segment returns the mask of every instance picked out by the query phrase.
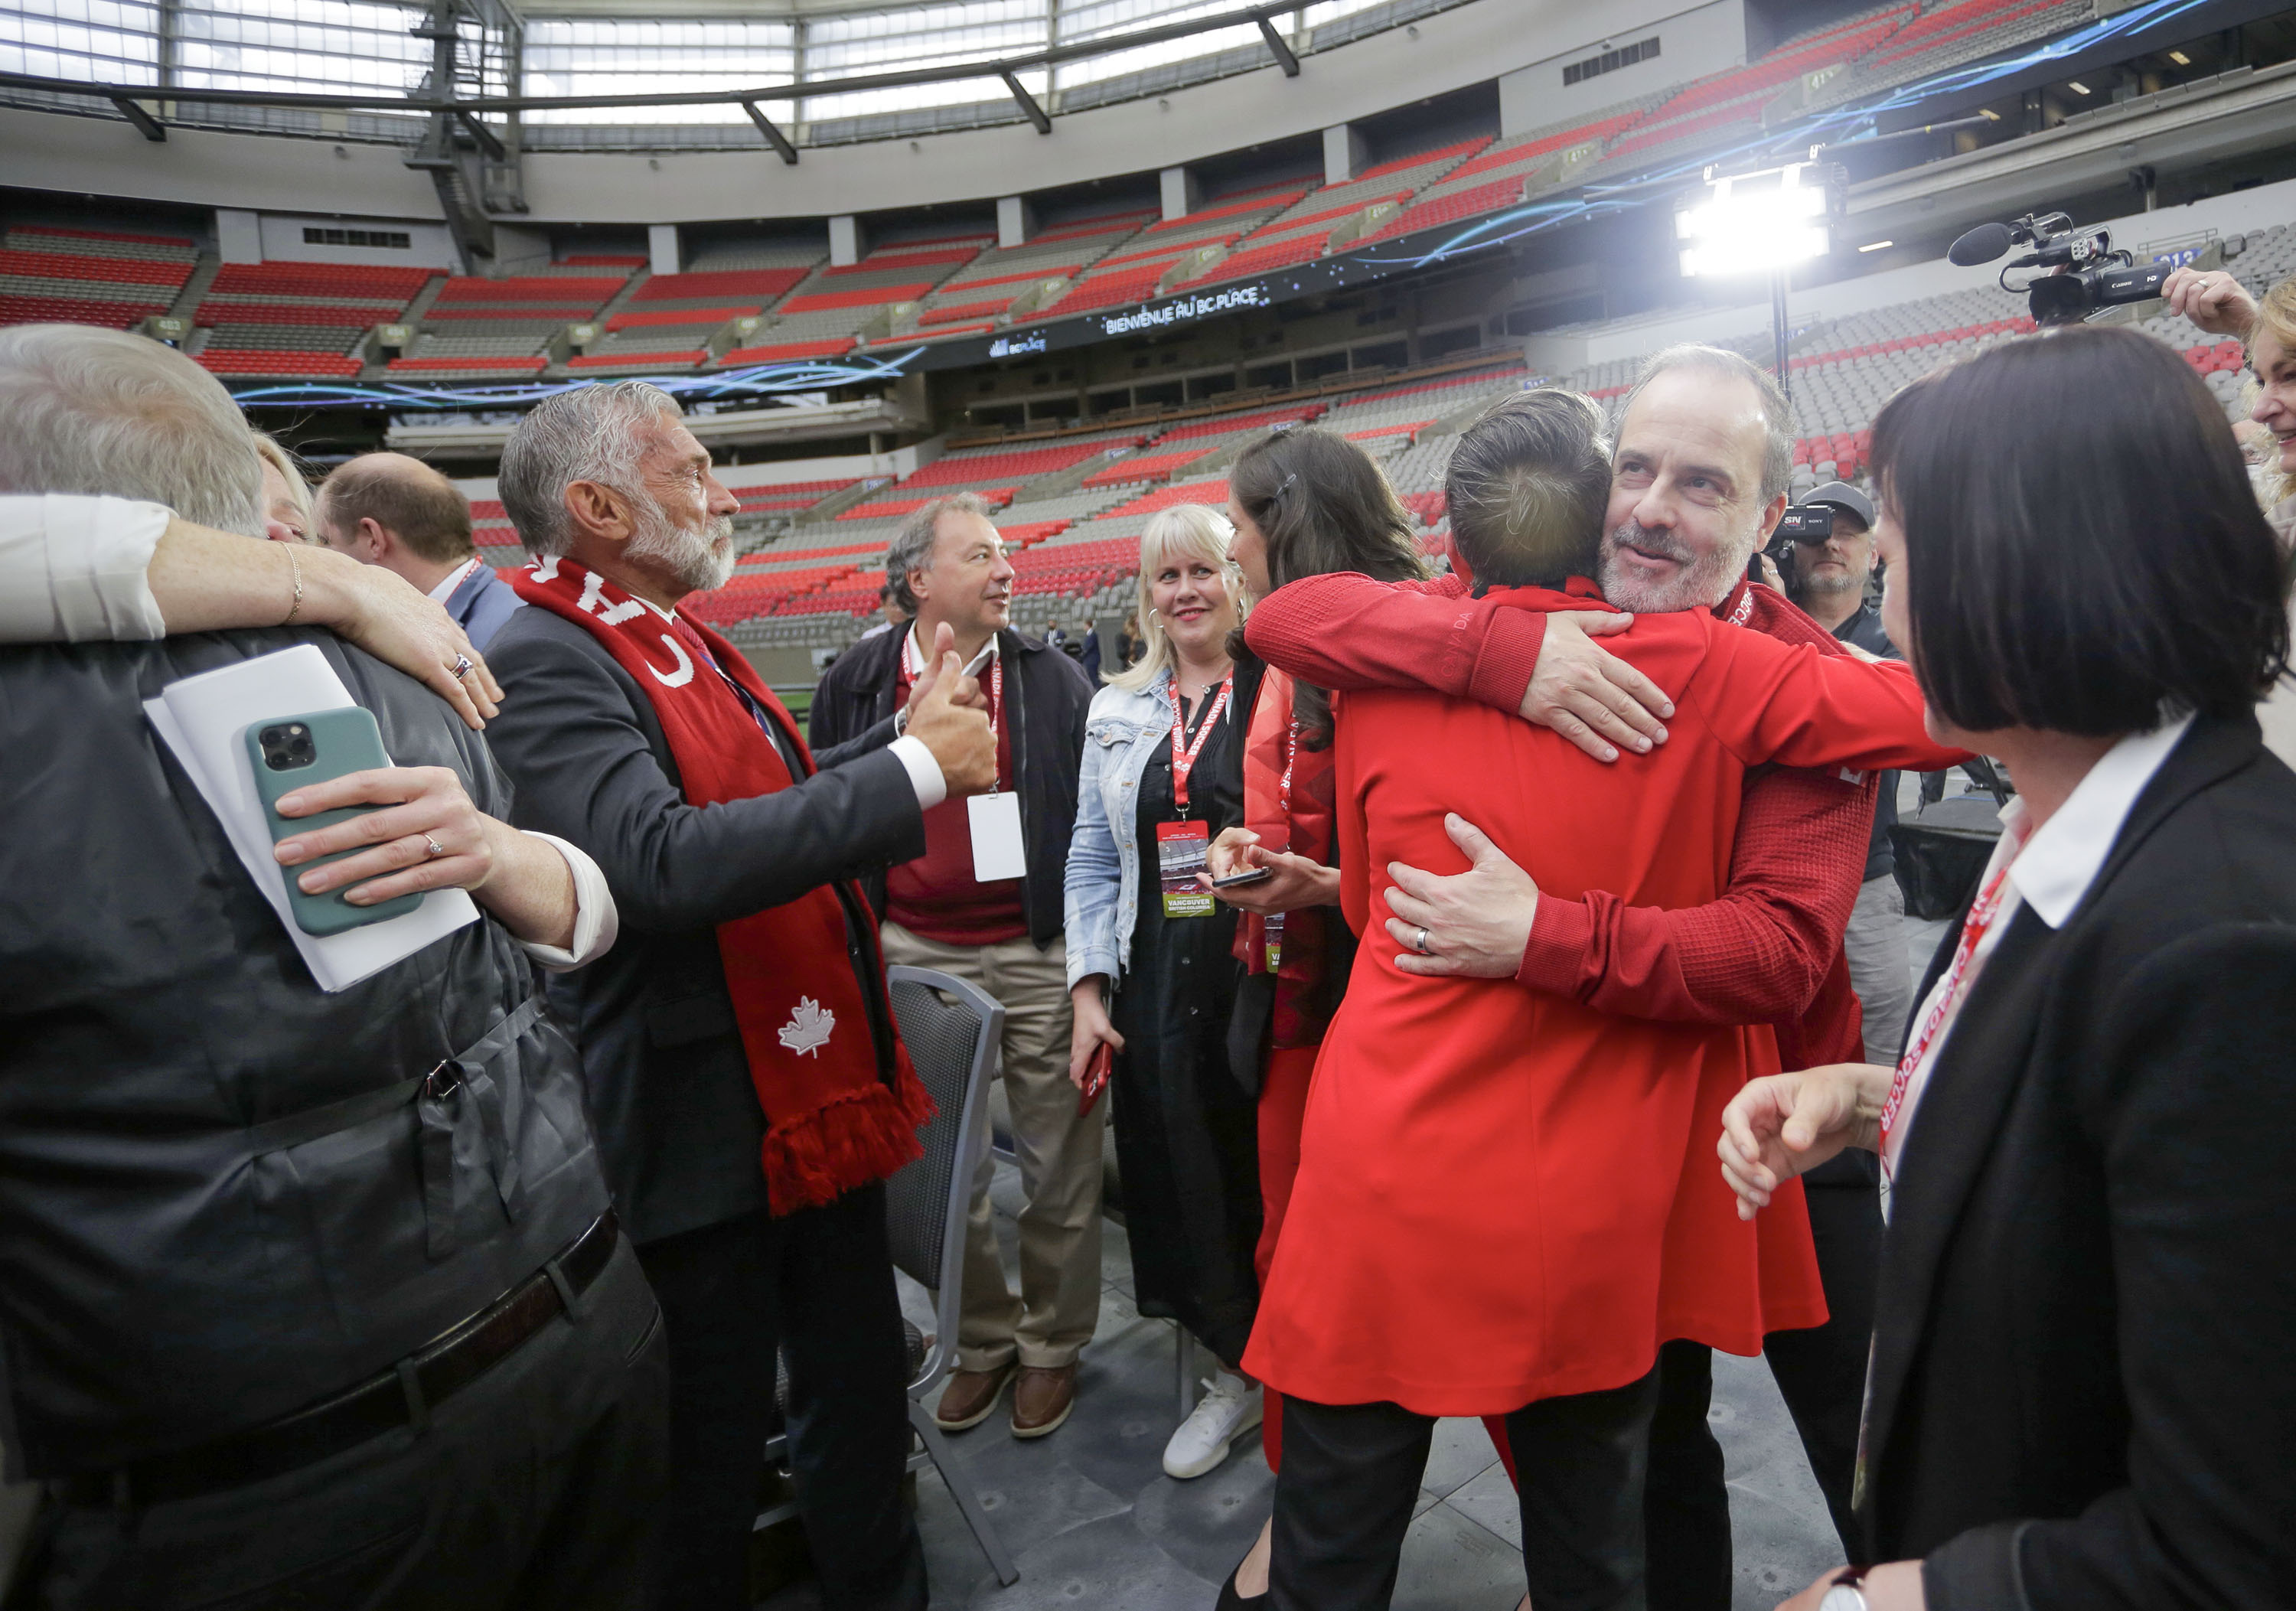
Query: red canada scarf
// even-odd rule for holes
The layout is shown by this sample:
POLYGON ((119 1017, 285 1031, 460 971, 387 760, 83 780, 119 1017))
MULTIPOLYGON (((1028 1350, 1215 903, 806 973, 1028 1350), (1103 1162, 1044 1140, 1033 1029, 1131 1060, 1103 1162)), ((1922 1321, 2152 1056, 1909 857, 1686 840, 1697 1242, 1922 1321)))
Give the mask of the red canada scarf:
MULTIPOLYGON (((867 1004, 849 956, 845 909, 832 888, 824 884, 792 901, 718 925, 721 959, 754 1084, 768 1125, 761 1159, 774 1214, 825 1204, 852 1188, 885 1178, 922 1153, 914 1132, 935 1111, 896 1035, 891 1076, 881 1070, 867 1004)), ((771 717, 810 777, 813 760, 789 713, 737 650, 709 629, 685 617, 678 623, 713 655, 725 678, 699 663, 675 629, 648 605, 570 560, 543 558, 512 579, 520 596, 589 630, 648 695, 668 744, 688 804, 704 806, 768 794, 793 785, 788 766, 725 678, 733 678, 771 717)), ((868 929, 869 963, 882 979, 883 962, 873 927, 868 929)), ((850 892, 859 910, 867 910, 857 885, 850 892)))

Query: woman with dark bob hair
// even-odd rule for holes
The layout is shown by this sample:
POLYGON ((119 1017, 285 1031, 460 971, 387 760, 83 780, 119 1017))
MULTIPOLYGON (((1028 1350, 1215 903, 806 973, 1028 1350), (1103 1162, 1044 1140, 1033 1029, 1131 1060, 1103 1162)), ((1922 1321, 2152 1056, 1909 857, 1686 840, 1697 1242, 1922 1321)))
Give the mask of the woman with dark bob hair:
POLYGON ((1932 964, 1898 1069, 1844 1064, 1751 1081, 1726 1110, 1719 1155, 1748 1218, 1781 1182, 1855 1145, 1880 1154, 1887 1220, 1857 1493, 1871 1570, 1832 1572, 1787 1604, 1794 1610, 2241 1607, 2296 1604, 2296 776, 2262 748, 2253 706, 2287 662, 2286 569, 2221 409, 2175 352, 2131 331, 2082 327, 1992 350, 1901 392, 1874 428, 1887 625, 1919 677, 1934 738, 2005 760, 2019 790, 1969 916, 1932 964))

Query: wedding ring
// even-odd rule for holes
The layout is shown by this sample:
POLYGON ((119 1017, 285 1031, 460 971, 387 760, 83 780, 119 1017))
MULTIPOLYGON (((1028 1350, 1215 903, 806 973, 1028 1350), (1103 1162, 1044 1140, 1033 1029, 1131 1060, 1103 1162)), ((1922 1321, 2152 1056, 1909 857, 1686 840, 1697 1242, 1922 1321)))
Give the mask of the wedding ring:
POLYGON ((1418 928, 1414 949, 1422 956, 1431 955, 1431 951, 1429 944, 1430 930, 1423 925, 1418 928))
POLYGON ((465 678, 474 669, 474 663, 468 656, 458 653, 450 669, 453 676, 458 680, 465 678))
POLYGON ((426 859, 434 859, 446 853, 445 849, 430 834, 425 834, 422 836, 428 849, 426 859))

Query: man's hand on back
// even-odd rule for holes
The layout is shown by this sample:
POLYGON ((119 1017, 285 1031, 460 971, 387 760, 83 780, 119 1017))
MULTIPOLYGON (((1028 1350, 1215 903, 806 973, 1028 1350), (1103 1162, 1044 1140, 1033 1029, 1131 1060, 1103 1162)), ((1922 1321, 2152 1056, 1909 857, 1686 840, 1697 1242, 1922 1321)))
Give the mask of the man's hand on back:
POLYGON ((954 649, 944 649, 932 668, 918 680, 923 695, 912 701, 906 735, 923 742, 941 769, 950 799, 985 793, 995 785, 996 777, 996 741, 987 716, 978 708, 966 708, 959 700, 960 690, 973 680, 965 677, 954 649))
POLYGON ((1533 880, 1480 830, 1455 813, 1446 815, 1446 832, 1472 864, 1469 872, 1445 877, 1395 862, 1386 868, 1395 885, 1386 892, 1388 933, 1405 949, 1397 965, 1402 971, 1420 975, 1513 978, 1521 970, 1539 894, 1533 880))
POLYGON ((1632 614, 1599 611, 1562 612, 1547 615, 1538 662, 1519 710, 1523 719, 1555 731, 1595 760, 1615 761, 1620 744, 1642 754, 1668 736, 1661 719, 1674 715, 1674 703, 1641 671, 1595 645, 1592 637, 1624 631, 1634 623, 1632 614))

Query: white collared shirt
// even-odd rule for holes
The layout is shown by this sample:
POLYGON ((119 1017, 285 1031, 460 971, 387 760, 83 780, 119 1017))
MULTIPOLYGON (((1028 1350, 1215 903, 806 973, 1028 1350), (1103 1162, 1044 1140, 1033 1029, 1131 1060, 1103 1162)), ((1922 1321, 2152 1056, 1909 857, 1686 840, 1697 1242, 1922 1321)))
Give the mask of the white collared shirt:
POLYGON ((157 504, 101 497, 54 494, 0 496, 0 643, 152 640, 166 636, 165 621, 149 587, 147 571, 171 512, 157 504))
POLYGON ((469 577, 482 562, 479 557, 474 556, 457 567, 428 594, 429 598, 444 605, 448 603, 456 588, 469 577))
POLYGON ((2001 812, 2002 835, 1979 884, 1981 891, 2005 867, 2000 903, 1956 982, 1949 972, 1941 976, 1910 1022, 1925 1024, 1949 985, 1956 988, 1910 1078, 1882 1155, 1881 1204, 1885 1220, 1890 1212, 1892 1179, 1925 1086, 1980 972, 2021 909, 2028 906, 2052 929, 2061 928, 2077 909, 2101 870, 2137 799, 2194 722, 2191 713, 2145 733, 2127 736, 2099 759, 2046 822, 2033 829, 2023 797, 2013 798, 2001 812))
MULTIPOLYGON (((926 670, 927 656, 917 637, 917 626, 913 622, 905 634, 903 646, 903 665, 906 678, 912 682, 926 670)), ((964 669, 964 675, 977 676, 990 661, 1001 657, 999 637, 992 631, 986 645, 964 669)))

